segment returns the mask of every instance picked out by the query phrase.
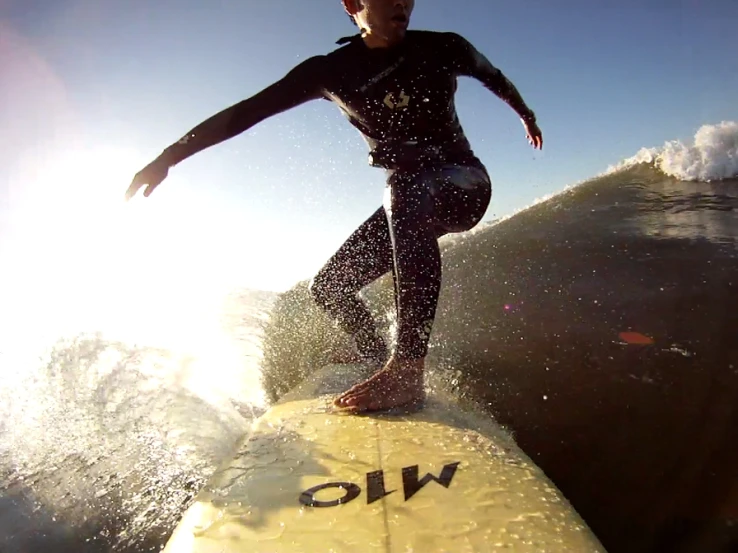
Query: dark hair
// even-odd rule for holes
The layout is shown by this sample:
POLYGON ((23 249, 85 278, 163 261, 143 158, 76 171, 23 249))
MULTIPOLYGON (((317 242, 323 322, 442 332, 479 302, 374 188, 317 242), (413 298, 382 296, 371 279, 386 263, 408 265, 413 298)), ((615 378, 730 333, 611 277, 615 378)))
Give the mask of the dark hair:
POLYGON ((347 14, 353 24, 358 27, 358 24, 353 16, 349 14, 347 14))

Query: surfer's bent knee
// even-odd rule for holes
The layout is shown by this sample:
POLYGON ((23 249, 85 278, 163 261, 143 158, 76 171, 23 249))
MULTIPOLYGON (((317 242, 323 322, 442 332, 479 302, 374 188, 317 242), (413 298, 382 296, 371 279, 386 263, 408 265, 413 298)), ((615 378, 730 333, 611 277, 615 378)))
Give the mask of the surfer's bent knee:
POLYGON ((315 303, 324 308, 326 308, 330 303, 331 294, 330 291, 330 286, 327 281, 323 272, 320 272, 312 278, 308 284, 308 292, 315 303))
POLYGON ((434 203, 434 218, 439 231, 444 232, 464 232, 476 226, 481 220, 490 204, 492 191, 491 180, 487 172, 482 168, 474 166, 447 166, 434 173, 427 176, 429 189, 434 203))

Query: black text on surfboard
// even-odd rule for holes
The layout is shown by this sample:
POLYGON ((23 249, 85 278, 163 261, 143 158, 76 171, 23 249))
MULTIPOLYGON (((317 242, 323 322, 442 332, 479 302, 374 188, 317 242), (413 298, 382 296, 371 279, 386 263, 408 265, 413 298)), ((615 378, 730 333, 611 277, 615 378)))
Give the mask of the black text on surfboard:
MULTIPOLYGON (((301 494, 299 499, 302 504, 312 507, 332 507, 350 502, 361 495, 362 488, 356 484, 348 482, 330 482, 309 488, 301 494), (328 501, 322 501, 316 498, 316 494, 323 490, 333 488, 344 490, 344 496, 328 501)), ((434 481, 448 489, 450 485, 457 468, 460 462, 444 465, 439 476, 428 473, 419 479, 419 465, 407 466, 402 469, 402 477, 405 502, 409 500, 429 482, 434 481)), ((383 470, 368 472, 366 476, 367 484, 367 504, 370 504, 396 491, 396 490, 386 491, 383 470)))

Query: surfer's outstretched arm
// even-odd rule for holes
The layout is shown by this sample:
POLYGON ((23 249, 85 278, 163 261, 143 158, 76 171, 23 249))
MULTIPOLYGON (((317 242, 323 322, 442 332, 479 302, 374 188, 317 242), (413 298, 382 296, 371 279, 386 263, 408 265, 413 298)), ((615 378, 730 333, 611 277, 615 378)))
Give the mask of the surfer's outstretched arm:
POLYGON ((450 37, 453 55, 454 55, 455 67, 459 74, 474 78, 481 82, 485 87, 504 101, 523 119, 535 119, 535 114, 526 104, 518 90, 511 81, 480 52, 467 40, 463 37, 454 33, 448 33, 450 37))
POLYGON ((529 140, 534 147, 542 148, 542 138, 540 130, 537 126, 535 113, 528 107, 518 90, 512 82, 480 52, 468 41, 460 35, 453 33, 448 33, 454 58, 454 64, 458 74, 467 76, 477 79, 489 90, 505 102, 518 114, 526 128, 529 140))
POLYGON ((284 77, 253 96, 238 103, 214 115, 191 130, 177 142, 168 147, 162 155, 171 166, 202 150, 231 138, 247 130, 265 119, 321 96, 321 85, 320 72, 323 56, 317 56, 308 59, 295 67, 284 77))
POLYGON ((179 140, 167 148, 151 163, 135 176, 125 195, 130 199, 143 185, 148 185, 144 195, 148 196, 154 188, 164 180, 170 167, 203 150, 240 134, 267 118, 322 96, 322 78, 323 56, 316 56, 308 59, 298 65, 282 78, 251 97, 229 107, 207 119, 188 132, 179 140))

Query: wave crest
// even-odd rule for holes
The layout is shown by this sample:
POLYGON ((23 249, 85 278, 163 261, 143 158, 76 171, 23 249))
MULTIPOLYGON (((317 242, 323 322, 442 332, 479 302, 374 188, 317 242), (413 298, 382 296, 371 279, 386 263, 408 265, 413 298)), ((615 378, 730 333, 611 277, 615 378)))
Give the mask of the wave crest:
POLYGON ((666 142, 662 148, 642 148, 633 156, 622 161, 617 165, 609 167, 605 174, 616 172, 643 163, 653 164, 666 175, 687 181, 699 181, 708 182, 738 177, 738 121, 724 121, 715 125, 704 125, 699 128, 694 137, 694 144, 689 145, 677 140, 666 142))

